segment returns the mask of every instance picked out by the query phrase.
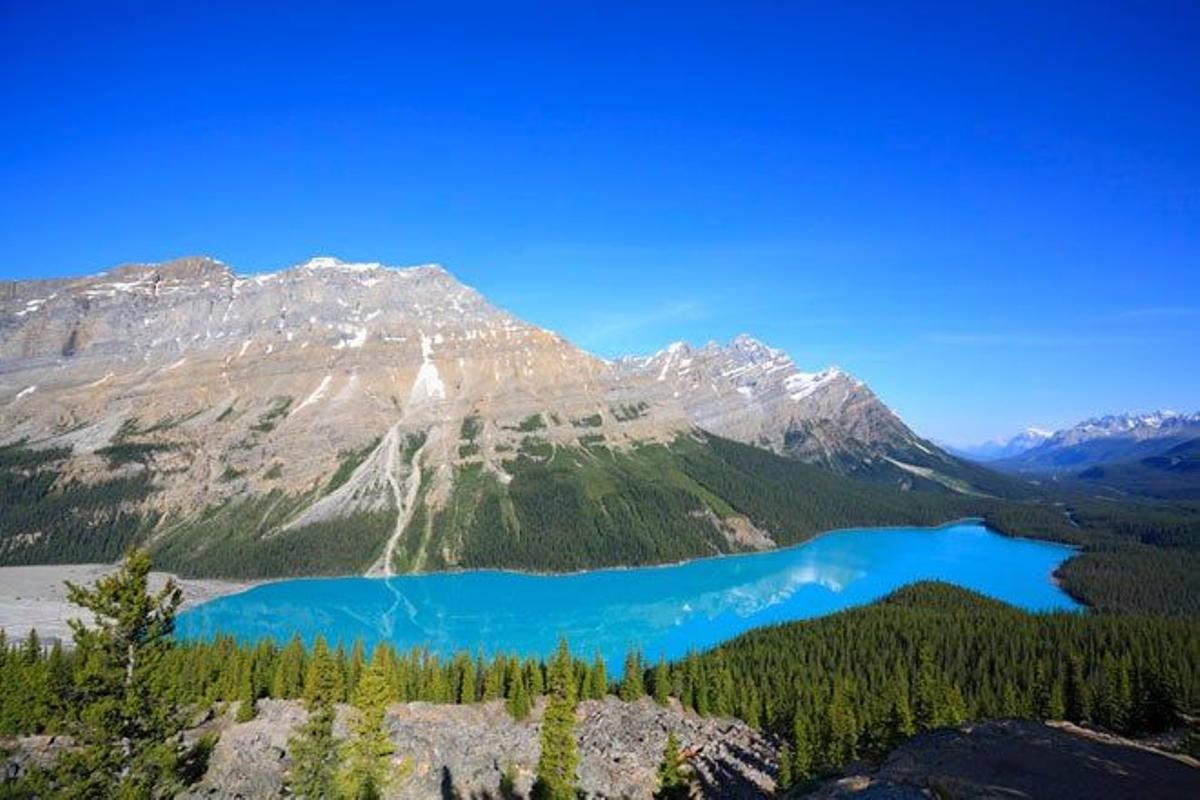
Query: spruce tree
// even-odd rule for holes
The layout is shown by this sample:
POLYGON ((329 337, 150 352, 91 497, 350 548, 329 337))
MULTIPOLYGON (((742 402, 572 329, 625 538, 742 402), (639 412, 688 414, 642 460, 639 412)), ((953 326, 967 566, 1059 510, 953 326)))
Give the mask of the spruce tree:
POLYGON ((793 771, 793 756, 791 748, 789 744, 785 742, 780 746, 778 757, 779 761, 776 782, 776 788, 777 792, 790 788, 794 782, 793 771))
POLYGON ((825 740, 827 744, 827 758, 831 765, 841 765, 857 759, 858 731, 857 722, 848 688, 842 681, 837 680, 827 714, 827 728, 825 734, 825 740))
POLYGON ((76 747, 64 751, 57 764, 60 783, 58 797, 147 797, 173 794, 181 787, 181 736, 186 719, 173 704, 155 693, 155 680, 174 643, 171 635, 182 592, 172 579, 155 595, 147 591, 151 560, 144 550, 131 551, 116 572, 101 578, 90 589, 67 582, 69 601, 94 615, 91 626, 77 619, 70 622, 75 641, 77 672, 70 704, 78 710, 71 731, 76 747))
POLYGON ((891 682, 890 689, 889 708, 886 727, 884 735, 885 745, 889 748, 893 747, 913 735, 917 729, 908 696, 906 681, 901 677, 897 676, 891 682))
POLYGON ((456 667, 458 674, 458 680, 456 688, 456 699, 458 703, 467 704, 475 702, 478 698, 476 687, 477 683, 476 665, 473 659, 467 654, 461 654, 456 660, 456 667))
POLYGON ((557 652, 550 665, 548 679, 549 693, 541 728, 541 751, 537 766, 537 776, 534 788, 534 797, 544 800, 574 800, 577 790, 577 771, 579 760, 574 732, 576 699, 572 663, 566 640, 561 638, 557 652))
POLYGON ((793 732, 791 774, 794 781, 801 782, 810 778, 814 774, 817 751, 815 739, 815 732, 803 712, 798 710, 794 715, 792 728, 793 732))
POLYGON ((658 786, 654 796, 657 800, 686 800, 690 795, 690 784, 680 751, 678 739, 673 732, 669 732, 664 748, 663 757, 657 771, 658 786))
POLYGON ((300 697, 303 691, 306 668, 306 655, 303 643, 297 633, 280 652, 275 666, 271 692, 272 696, 278 699, 291 699, 300 697))
POLYGON ((914 693, 912 705, 917 726, 922 730, 928 730, 941 724, 941 715, 940 705, 941 697, 939 673, 933 661, 932 654, 925 645, 918 650, 918 661, 914 687, 914 693))
POLYGON ((235 720, 240 723, 248 722, 256 717, 256 704, 257 698, 252 677, 252 664, 245 664, 242 670, 242 676, 239 688, 238 699, 238 707, 235 720))
POLYGON ((640 654, 636 651, 631 651, 626 654, 623 677, 619 691, 619 696, 623 701, 631 702, 645 695, 645 690, 640 658, 640 654))
POLYGON ((602 699, 607 695, 608 689, 608 682, 606 666, 601 654, 597 651, 594 655, 590 675, 588 698, 596 700, 602 699))
POLYGON ((342 693, 342 677, 340 670, 323 637, 318 636, 314 643, 313 652, 307 667, 304 684, 304 697, 308 710, 308 719, 289 740, 292 762, 287 784, 292 793, 307 798, 321 798, 333 796, 338 758, 337 747, 333 737, 334 705, 342 693))
POLYGON ((388 782, 390 769, 390 758, 394 750, 384 725, 390 693, 387 678, 387 664, 382 651, 376 650, 370 663, 362 672, 352 701, 354 711, 349 740, 346 744, 342 761, 343 765, 338 778, 338 785, 343 797, 365 800, 379 797, 388 782))
POLYGON ((512 717, 519 722, 525 719, 530 715, 532 703, 526 681, 524 672, 518 660, 514 658, 509 663, 506 692, 506 707, 512 717))
POLYGON ((313 800, 334 796, 335 777, 338 761, 337 747, 333 737, 334 707, 330 704, 317 706, 310 709, 308 719, 289 740, 291 768, 287 777, 287 787, 293 795, 313 800))
POLYGON ((506 668, 506 659, 498 654, 488 665, 484 674, 482 700, 486 702, 504 697, 504 691, 506 668))
POLYGON ((661 655, 656 665, 653 677, 653 695, 656 702, 660 705, 666 705, 668 701, 670 689, 670 679, 665 657, 661 655))
POLYGON ((1064 692, 1065 718, 1076 723, 1090 720, 1091 704, 1090 690, 1084 677, 1082 660, 1075 653, 1069 657, 1064 692))

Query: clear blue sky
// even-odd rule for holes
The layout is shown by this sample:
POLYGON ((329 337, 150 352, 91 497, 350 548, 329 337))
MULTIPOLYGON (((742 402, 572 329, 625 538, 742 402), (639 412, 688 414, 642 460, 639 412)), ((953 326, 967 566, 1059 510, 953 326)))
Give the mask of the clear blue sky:
POLYGON ((604 355, 651 350, 679 338, 698 344, 745 331, 786 349, 807 369, 837 363, 864 378, 921 433, 957 443, 988 437, 1030 424, 1059 425, 1099 412, 1200 405, 1200 4, 1180 3, 958 3, 897 10, 894 3, 523 3, 456 4, 0 2, 0 279, 77 274, 124 262, 206 252, 248 272, 274 268, 320 253, 396 264, 439 261, 497 302, 604 355))

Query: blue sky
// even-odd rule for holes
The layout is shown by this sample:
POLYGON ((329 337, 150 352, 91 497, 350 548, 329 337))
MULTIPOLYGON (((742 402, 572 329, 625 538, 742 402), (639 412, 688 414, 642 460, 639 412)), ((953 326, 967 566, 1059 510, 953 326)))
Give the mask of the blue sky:
POLYGON ((246 272, 275 268, 319 253, 399 264, 438 261, 502 305, 603 355, 654 350, 677 338, 699 344, 745 331, 789 351, 805 369, 836 363, 860 375, 919 432, 954 443, 982 439, 1031 424, 1062 425, 1096 413, 1164 407, 1200 410, 1200 23, 1196 3, 934 3, 902 10, 889 3, 689 3, 425 4, 277 3, 41 3, 1 0, 0 279, 79 274, 125 262, 207 252, 246 272))

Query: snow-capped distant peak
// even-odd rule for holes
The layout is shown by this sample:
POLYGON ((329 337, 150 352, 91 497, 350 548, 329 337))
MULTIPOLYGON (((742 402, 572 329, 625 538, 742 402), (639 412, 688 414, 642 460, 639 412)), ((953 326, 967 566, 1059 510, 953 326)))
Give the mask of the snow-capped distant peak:
POLYGON ((385 268, 380 262, 345 262, 335 257, 325 256, 317 256, 301 264, 296 268, 304 270, 326 270, 330 269, 351 272, 364 272, 385 268))
POLYGON ((441 272, 445 272, 444 266, 436 263, 430 263, 407 266, 392 266, 377 262, 348 262, 332 256, 316 256, 295 266, 295 270, 316 271, 327 270, 356 273, 361 273, 385 270, 402 273, 408 273, 419 270, 433 270, 441 272))

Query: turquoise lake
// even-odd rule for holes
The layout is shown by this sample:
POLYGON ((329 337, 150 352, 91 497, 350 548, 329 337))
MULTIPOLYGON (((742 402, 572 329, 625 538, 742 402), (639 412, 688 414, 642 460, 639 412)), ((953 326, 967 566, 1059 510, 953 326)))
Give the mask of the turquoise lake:
POLYGON ((332 642, 363 639, 368 648, 384 639, 403 649, 419 644, 443 655, 461 650, 547 655, 565 634, 574 652, 587 656, 598 650, 608 662, 619 664, 628 648, 639 648, 648 659, 680 657, 692 649, 707 648, 760 625, 820 616, 873 601, 914 580, 934 579, 950 582, 1032 611, 1076 610, 1081 607, 1055 585, 1051 573, 1075 551, 1060 545, 1000 536, 978 522, 962 522, 934 529, 867 529, 832 532, 798 546, 770 552, 703 559, 670 566, 603 570, 549 577, 492 570, 379 578, 300 579, 266 584, 203 604, 180 615, 176 631, 183 639, 228 634, 247 642, 270 636, 281 643, 297 632, 309 643, 320 633, 332 642))

